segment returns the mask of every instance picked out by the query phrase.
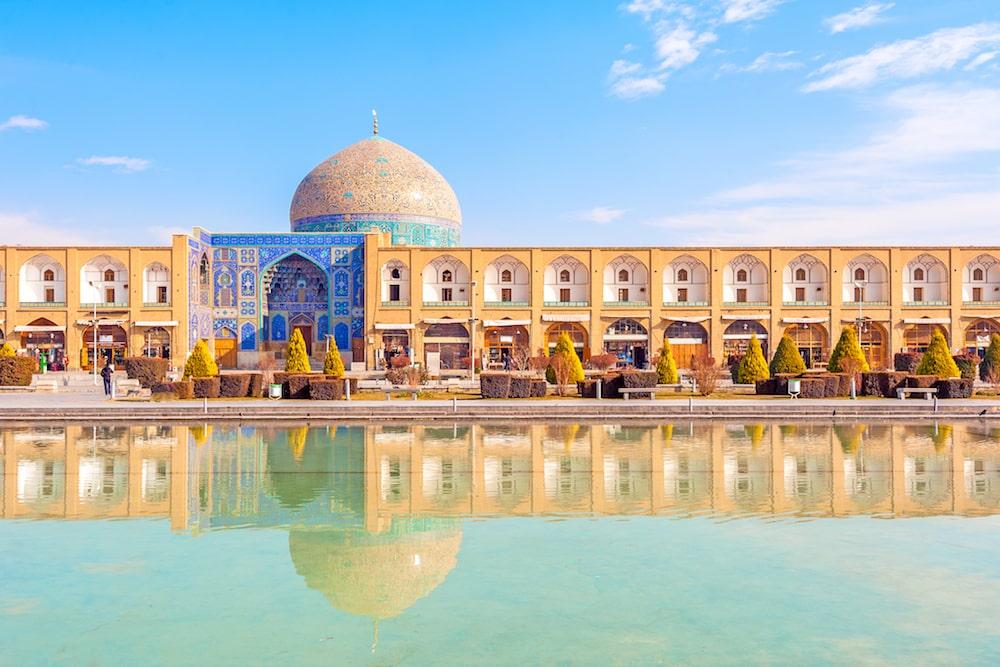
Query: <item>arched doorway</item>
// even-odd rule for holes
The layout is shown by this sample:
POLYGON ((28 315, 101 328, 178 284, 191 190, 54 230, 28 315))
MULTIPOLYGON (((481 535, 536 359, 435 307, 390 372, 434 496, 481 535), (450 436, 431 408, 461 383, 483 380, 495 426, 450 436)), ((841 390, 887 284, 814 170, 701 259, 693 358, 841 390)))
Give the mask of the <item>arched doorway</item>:
POLYGON ((64 327, 57 326, 52 321, 42 318, 32 321, 29 325, 15 329, 15 331, 20 330, 20 347, 39 362, 44 355, 49 369, 58 370, 65 370, 65 338, 64 327))
POLYGON ((985 353, 990 343, 991 338, 994 333, 1000 334, 1000 326, 995 319, 978 319, 967 327, 965 337, 965 348, 967 352, 977 354, 981 359, 985 357, 985 353))
POLYGON ((563 333, 568 334, 576 352, 582 361, 589 359, 588 336, 586 329, 581 324, 570 322, 555 323, 548 327, 545 334, 547 353, 551 355, 555 347, 559 337, 563 333))
POLYGON ((796 345, 808 369, 819 363, 824 363, 828 357, 828 335, 825 327, 817 323, 795 323, 787 327, 784 333, 790 337, 796 345))
POLYGON ((940 330, 947 342, 948 338, 948 332, 943 326, 936 324, 913 324, 904 329, 903 344, 903 352, 912 352, 921 353, 925 352, 929 346, 934 331, 940 330))
POLYGON ((120 366, 124 363, 124 359, 127 355, 127 332, 117 324, 108 324, 98 321, 96 340, 97 347, 95 351, 95 332, 93 326, 88 326, 82 333, 82 348, 86 349, 89 367, 92 368, 96 359, 99 367, 103 367, 109 360, 116 366, 120 366))
POLYGON ((267 336, 262 348, 282 353, 286 350, 287 341, 294 330, 299 329, 306 344, 307 352, 311 357, 318 332, 317 322, 325 316, 329 324, 329 284, 326 272, 314 262, 299 254, 292 254, 267 268, 262 275, 262 287, 264 295, 264 326, 261 337, 267 336))
POLYGON ((429 369, 433 367, 430 355, 438 355, 440 370, 460 370, 469 368, 470 360, 470 345, 468 329, 461 323, 457 322, 442 322, 431 324, 424 333, 424 348, 427 359, 427 365, 429 369))
POLYGON ((708 334, 706 330, 701 324, 689 322, 675 321, 669 324, 665 332, 665 337, 670 343, 672 353, 678 368, 691 368, 693 360, 700 359, 706 359, 710 356, 708 334))
POLYGON ((648 357, 648 330, 639 322, 630 318, 622 318, 614 321, 607 329, 604 338, 604 352, 610 354, 614 354, 618 359, 620 364, 644 368, 648 357))
POLYGON ((162 358, 170 360, 171 356, 170 334, 164 327, 153 327, 146 330, 144 334, 144 346, 143 355, 149 357, 162 358))
POLYGON ((497 325, 486 327, 484 336, 487 359, 487 368, 494 369, 510 369, 512 356, 516 350, 524 350, 530 352, 528 331, 526 327, 521 325, 497 325))
POLYGON ((886 369, 889 365, 888 354, 889 350, 888 341, 888 333, 883 325, 869 319, 863 319, 858 328, 858 339, 872 370, 886 369))
POLYGON ((737 359, 745 355, 752 336, 756 335, 761 345, 764 357, 768 359, 768 338, 767 329, 759 322, 755 320, 736 320, 727 327, 723 335, 723 351, 726 365, 730 365, 737 359))
POLYGON ((298 329, 305 343, 307 355, 312 356, 315 325, 313 318, 308 315, 300 313, 292 317, 289 322, 290 335, 298 329))
POLYGON ((215 353, 215 359, 219 367, 223 369, 232 369, 237 368, 238 364, 237 339, 236 331, 228 327, 221 327, 216 330, 214 343, 215 353))

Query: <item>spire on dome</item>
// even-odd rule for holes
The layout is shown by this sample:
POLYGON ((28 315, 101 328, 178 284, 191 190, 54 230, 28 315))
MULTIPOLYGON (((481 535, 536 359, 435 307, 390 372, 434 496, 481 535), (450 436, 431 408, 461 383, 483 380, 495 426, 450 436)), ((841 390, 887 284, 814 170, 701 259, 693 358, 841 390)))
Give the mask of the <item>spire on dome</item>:
POLYGON ((376 109, 372 109, 373 123, 373 135, 376 136, 378 135, 378 121, 376 109))

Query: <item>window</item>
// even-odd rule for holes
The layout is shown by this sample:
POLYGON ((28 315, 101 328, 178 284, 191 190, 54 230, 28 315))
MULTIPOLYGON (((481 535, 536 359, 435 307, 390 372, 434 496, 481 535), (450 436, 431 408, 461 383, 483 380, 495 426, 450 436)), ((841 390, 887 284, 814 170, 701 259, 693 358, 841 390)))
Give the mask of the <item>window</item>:
POLYGON ((854 287, 854 301, 857 303, 862 303, 865 301, 864 296, 864 288, 860 287, 854 287))
POLYGON ((55 275, 52 269, 46 269, 43 274, 43 281, 50 282, 55 280, 55 275))
POLYGON ((747 303, 747 290, 744 288, 740 288, 735 291, 737 292, 736 297, 736 301, 739 303, 747 303))
POLYGON ((501 302, 512 302, 512 290, 509 288, 501 288, 501 302))
POLYGON ((618 273, 618 282, 629 282, 629 272, 625 269, 621 269, 618 273))
POLYGON ((678 269, 677 276, 677 282, 689 282, 689 274, 687 269, 678 269))
POLYGON ((105 294, 104 303, 115 303, 115 288, 105 288, 105 294))
POLYGON ((739 269, 736 274, 736 281, 739 282, 743 282, 743 283, 747 282, 748 276, 746 269, 739 269))
POLYGON ((103 278, 105 282, 111 282, 115 281, 115 273, 113 269, 106 269, 104 272, 104 278, 103 278))
POLYGON ((973 272, 973 280, 978 281, 984 281, 984 272, 982 268, 976 268, 973 272))
POLYGON ((441 291, 441 297, 442 301, 447 302, 452 302, 452 288, 443 288, 441 291))
POLYGON ((393 279, 397 280, 401 278, 401 273, 399 269, 400 268, 392 268, 390 272, 390 278, 393 279))
POLYGON ((563 282, 565 283, 570 282, 571 278, 571 274, 569 270, 564 269, 560 271, 559 278, 559 282, 563 282))
POLYGON ((441 282, 445 283, 449 283, 453 282, 453 275, 451 270, 447 270, 442 271, 441 276, 441 282))
POLYGON ((972 291, 972 300, 975 302, 982 302, 982 288, 978 287, 974 287, 972 291))
POLYGON ((923 268, 919 268, 914 269, 913 276, 914 281, 925 281, 925 273, 923 268))
POLYGON ((55 303, 55 292, 54 288, 45 288, 45 303, 55 303))
POLYGON ((913 302, 923 302, 924 291, 922 287, 913 287, 913 302))
POLYGON ((679 288, 677 292, 677 301, 683 303, 688 301, 688 288, 679 288))
POLYGON ((629 302, 629 292, 628 288, 618 288, 618 301, 623 302, 629 302))
POLYGON ((802 302, 806 301, 806 297, 805 288, 799 287, 795 287, 795 302, 802 302))
POLYGON ((168 303, 168 291, 166 286, 157 286, 157 303, 162 304, 168 303))
POLYGON ((501 272, 500 281, 504 283, 512 283, 512 272, 508 269, 506 269, 501 272))
POLYGON ((865 281, 865 269, 859 267, 854 270, 854 280, 859 281, 865 281))
POLYGON ((805 269, 800 267, 795 270, 794 276, 794 280, 798 282, 804 282, 807 278, 805 269))
POLYGON ((398 284, 389 285, 389 302, 396 302, 400 301, 400 287, 398 284))
POLYGON ((560 302, 567 303, 571 301, 571 290, 567 288, 561 288, 559 294, 560 298, 560 302))

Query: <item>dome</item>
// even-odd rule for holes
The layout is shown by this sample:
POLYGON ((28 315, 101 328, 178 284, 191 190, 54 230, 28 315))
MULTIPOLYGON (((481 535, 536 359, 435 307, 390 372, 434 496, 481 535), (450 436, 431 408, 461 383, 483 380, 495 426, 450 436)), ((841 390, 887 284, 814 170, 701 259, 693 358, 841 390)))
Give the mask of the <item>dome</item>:
POLYGON ((393 244, 432 245, 457 245, 462 213, 455 193, 442 175, 416 154, 391 141, 376 135, 360 141, 338 152, 313 169, 300 183, 292 200, 290 216, 292 232, 351 232, 380 231, 393 233, 393 244))

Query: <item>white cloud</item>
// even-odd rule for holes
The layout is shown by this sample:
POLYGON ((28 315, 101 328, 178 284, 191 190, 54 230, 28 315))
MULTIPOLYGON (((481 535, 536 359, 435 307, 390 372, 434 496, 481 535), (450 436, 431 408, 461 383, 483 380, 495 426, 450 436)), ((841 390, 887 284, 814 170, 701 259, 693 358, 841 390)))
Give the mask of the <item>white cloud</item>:
POLYGON ((791 59, 798 52, 794 51, 786 51, 782 52, 766 52, 760 55, 749 64, 745 66, 727 65, 723 66, 723 70, 755 73, 760 73, 774 71, 784 71, 799 68, 803 66, 801 62, 791 59))
POLYGON ((86 239, 80 234, 73 230, 79 226, 54 227, 41 221, 35 213, 22 213, 0 212, 0 227, 3 231, 3 240, 6 245, 32 245, 47 244, 77 245, 100 244, 100 239, 86 239))
POLYGON ((113 167, 118 171, 131 173, 143 171, 149 168, 151 161, 147 159, 123 156, 92 156, 85 158, 77 158, 76 163, 85 166, 102 166, 113 167))
POLYGON ((665 90, 664 77, 648 76, 646 77, 624 77, 613 82, 610 86, 610 90, 611 94, 625 100, 634 100, 658 94, 665 90))
POLYGON ((604 206, 599 206, 588 210, 574 212, 569 216, 574 220, 599 224, 607 224, 621 220, 628 210, 604 206))
POLYGON ((982 53, 966 65, 963 69, 966 71, 970 71, 994 59, 1000 52, 996 51, 989 51, 991 52, 982 53))
POLYGON ((760 20, 774 12, 786 0, 723 0, 724 10, 723 20, 726 24, 744 21, 760 20))
POLYGON ((951 69, 983 52, 1000 46, 1000 23, 981 23, 965 27, 942 29, 918 38, 898 41, 873 48, 866 53, 828 63, 812 74, 817 79, 804 87, 805 93, 842 88, 859 88, 871 85, 881 80, 896 78, 906 79, 951 69))
POLYGON ((894 7, 894 3, 879 3, 869 2, 868 4, 854 8, 846 12, 827 18, 824 22, 832 34, 837 34, 848 30, 871 26, 885 20, 882 14, 894 7))
POLYGON ((702 47, 717 40, 717 36, 709 31, 698 33, 683 23, 671 25, 663 22, 658 28, 658 35, 655 42, 655 48, 658 61, 657 69, 662 70, 675 70, 686 66, 694 62, 700 54, 702 47))
POLYGON ((27 131, 32 131, 44 129, 48 127, 48 123, 40 119, 21 115, 15 115, 0 124, 0 131, 16 129, 27 131))

